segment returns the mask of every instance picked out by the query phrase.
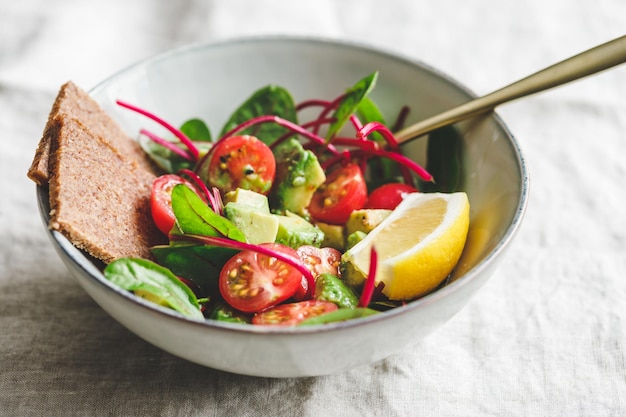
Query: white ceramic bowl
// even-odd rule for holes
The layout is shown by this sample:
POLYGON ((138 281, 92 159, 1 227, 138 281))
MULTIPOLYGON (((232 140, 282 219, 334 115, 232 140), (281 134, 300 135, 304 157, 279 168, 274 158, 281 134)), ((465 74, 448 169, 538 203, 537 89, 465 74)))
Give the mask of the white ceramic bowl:
MULTIPOLYGON (((84 290, 109 314, 140 337, 172 354, 209 367, 240 374, 274 377, 295 377, 328 374, 380 360, 417 342, 442 325, 465 305, 472 295, 488 279, 520 224, 527 200, 528 177, 519 146, 498 116, 493 114, 458 124, 465 140, 466 190, 471 203, 471 222, 468 243, 454 281, 428 296, 382 314, 345 322, 304 328, 273 328, 241 325, 211 321, 199 322, 188 320, 174 312, 151 304, 113 285, 104 278, 99 268, 58 233, 50 232, 51 239, 62 259, 84 290)), ((332 98, 364 76, 376 70, 380 72, 377 85, 372 95, 384 114, 394 115, 406 103, 411 109, 409 124, 474 97, 467 89, 425 64, 359 45, 318 39, 273 37, 247 39, 185 47, 155 57, 126 68, 98 85, 90 93, 131 135, 147 125, 147 119, 115 106, 114 99, 122 99, 152 110, 176 125, 193 116, 203 117, 216 131, 236 107, 256 89, 271 83, 287 87, 298 101, 310 98, 332 98)), ((38 196, 43 221, 47 224, 48 208, 46 189, 39 187, 38 196)), ((423 160, 424 148, 418 140, 406 148, 418 162, 423 160)))

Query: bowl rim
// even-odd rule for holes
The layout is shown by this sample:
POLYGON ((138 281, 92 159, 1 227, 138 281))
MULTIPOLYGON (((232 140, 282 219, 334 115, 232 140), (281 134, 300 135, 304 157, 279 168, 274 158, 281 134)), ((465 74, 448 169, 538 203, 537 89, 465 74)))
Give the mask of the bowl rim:
MULTIPOLYGON (((47 187, 37 185, 36 189, 39 209, 43 221, 54 244, 67 255, 84 274, 106 290, 122 297, 127 301, 157 313, 167 319, 198 328, 243 334, 276 335, 299 335, 340 331, 392 319, 396 316, 406 314, 447 297, 472 283, 508 245, 519 228, 526 209, 528 200, 529 178, 524 156, 519 143, 496 111, 490 114, 498 127, 508 136, 511 149, 514 153, 520 174, 520 192, 515 213, 511 222, 494 248, 477 264, 456 280, 423 297, 379 314, 344 321, 311 326, 294 327, 286 326, 264 326, 244 325, 214 320, 196 320, 186 317, 175 311, 147 301, 111 283, 91 261, 87 255, 74 246, 60 233, 47 228, 49 207, 47 187)), ((421 68, 445 81, 468 96, 468 100, 478 96, 461 83, 436 68, 419 60, 397 52, 393 52, 365 43, 314 36, 274 35, 237 37, 189 44, 177 47, 139 60, 124 67, 101 81, 87 92, 91 95, 95 94, 116 78, 139 67, 150 65, 177 55, 208 49, 229 47, 236 44, 259 43, 295 42, 360 50, 364 52, 381 56, 388 60, 395 60, 421 68)))

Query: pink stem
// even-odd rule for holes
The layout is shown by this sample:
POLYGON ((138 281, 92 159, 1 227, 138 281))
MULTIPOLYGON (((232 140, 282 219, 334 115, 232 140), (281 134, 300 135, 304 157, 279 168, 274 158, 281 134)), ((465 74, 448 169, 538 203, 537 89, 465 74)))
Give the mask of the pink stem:
POLYGON ((212 187, 213 197, 213 198, 216 203, 216 211, 218 214, 222 215, 224 210, 224 206, 219 189, 216 187, 212 187))
POLYGON ((330 145, 326 145, 325 140, 319 136, 290 121, 274 115, 266 115, 254 118, 242 123, 229 131, 218 140, 218 143, 227 138, 242 130, 244 130, 256 124, 269 123, 275 123, 288 129, 318 144, 327 146, 330 152, 337 153, 336 149, 330 145))
MULTIPOLYGON (((358 137, 364 138, 376 131, 380 133, 386 141, 390 149, 396 153, 400 154, 401 152, 400 147, 398 142, 391 131, 384 125, 378 122, 370 122, 358 131, 358 137)), ((414 186, 414 181, 407 169, 403 166, 400 167, 405 182, 409 185, 414 186)))
MULTIPOLYGON (((428 182, 433 182, 434 178, 431 174, 418 164, 410 159, 399 153, 389 151, 381 150, 377 150, 375 151, 363 151, 367 154, 374 156, 378 156, 393 160, 401 164, 401 168, 404 167, 409 169, 416 173, 419 177, 428 182)), ((358 150, 353 153, 357 155, 362 152, 358 150)))
POLYGON ((296 111, 300 111, 304 109, 305 108, 317 106, 327 107, 330 103, 329 101, 317 99, 310 99, 312 100, 307 100, 300 103, 296 106, 296 111))
POLYGON ((210 192, 203 181, 197 174, 190 170, 186 169, 181 169, 179 174, 184 174, 191 178, 197 186, 201 189, 203 193, 206 197, 210 205, 214 212, 219 213, 218 205, 214 197, 213 193, 210 192))
POLYGON ((357 116, 353 114, 353 115, 350 116, 350 120, 352 123, 355 129, 355 130, 360 131, 363 127, 363 126, 361 122, 357 116))
MULTIPOLYGON (((331 102, 327 102, 326 106, 325 107, 320 114, 319 113, 318 119, 326 119, 331 110, 332 110, 337 107, 345 95, 345 94, 338 97, 334 100, 331 102)), ((317 134, 319 131, 319 126, 312 131, 317 134)))
POLYGON ((136 106, 118 99, 116 103, 121 106, 127 108, 143 115, 155 121, 164 127, 177 137, 188 149, 191 153, 195 161, 197 161, 199 156, 199 151, 192 142, 185 134, 175 127, 158 116, 154 114, 136 106))
POLYGON ((408 106, 403 106, 401 109, 393 126, 392 131, 395 132, 399 131, 404 125, 408 116, 410 109, 408 106))
POLYGON ((333 140, 333 144, 347 146, 352 146, 356 147, 365 151, 370 150, 379 150, 380 148, 377 142, 368 140, 364 140, 352 138, 340 137, 335 137, 333 140))
POLYGON ((181 149, 173 143, 164 139, 145 129, 140 129, 140 134, 147 136, 151 140, 156 143, 166 148, 189 161, 193 161, 193 157, 187 152, 181 149))
MULTIPOLYGON (((318 119, 313 121, 304 124, 300 126, 304 129, 308 129, 325 123, 330 123, 335 119, 318 119)), ((293 135, 293 132, 288 132, 274 141, 270 146, 271 149, 275 149, 275 147, 293 135)))
POLYGON ((372 245, 370 256, 370 264, 368 274, 361 296, 359 300, 358 307, 366 307, 370 304, 375 287, 376 276, 377 260, 377 253, 372 245))

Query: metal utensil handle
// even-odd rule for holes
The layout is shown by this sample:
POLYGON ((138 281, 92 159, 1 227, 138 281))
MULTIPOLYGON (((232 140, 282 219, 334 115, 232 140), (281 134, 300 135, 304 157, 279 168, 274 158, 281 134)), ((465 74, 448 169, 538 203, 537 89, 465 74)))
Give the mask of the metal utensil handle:
POLYGON ((503 103, 542 91, 585 77, 626 62, 626 35, 590 49, 535 73, 489 94, 475 99, 444 112, 414 124, 400 131, 395 135, 398 142, 402 143, 418 137, 440 127, 454 123, 490 110, 503 103))

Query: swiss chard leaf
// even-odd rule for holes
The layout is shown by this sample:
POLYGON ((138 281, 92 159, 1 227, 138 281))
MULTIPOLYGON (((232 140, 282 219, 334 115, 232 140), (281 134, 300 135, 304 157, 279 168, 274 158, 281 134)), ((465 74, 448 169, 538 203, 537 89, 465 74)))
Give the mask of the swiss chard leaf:
POLYGON ((309 318, 299 323, 299 326, 316 325, 349 320, 357 318, 364 317, 379 313, 379 311, 367 308, 343 308, 318 316, 309 318))
POLYGON ((326 139, 330 141, 341 129, 349 119, 351 115, 355 113, 363 101, 374 87, 378 76, 378 72, 374 72, 356 83, 355 85, 347 90, 331 117, 336 120, 329 126, 326 136, 326 139))
POLYGON ((172 191, 172 206, 176 221, 178 232, 185 234, 190 234, 207 236, 226 237, 241 242, 246 242, 245 236, 232 222, 216 213, 194 192, 186 186, 179 184, 174 187, 172 191))
POLYGON ((184 277, 198 285, 204 295, 218 294, 219 290, 218 285, 219 274, 223 266, 238 250, 223 247, 199 245, 193 244, 173 244, 168 245, 155 246, 151 249, 152 253, 159 264, 165 266, 178 276, 184 277))
POLYGON ((212 141, 210 130, 206 123, 200 119, 196 118, 192 118, 183 123, 180 129, 183 133, 193 141, 208 142, 212 141))
POLYGON ((422 184, 421 189, 425 192, 452 192, 459 191, 464 183, 463 151, 464 143, 461 134, 452 126, 445 126, 430 133, 427 144, 427 157, 426 170, 434 176, 435 183, 426 182, 422 184))
MULTIPOLYGON (((275 115, 292 122, 297 123, 297 117, 295 104, 291 95, 287 90, 281 87, 273 85, 270 85, 258 90, 248 99, 233 113, 220 132, 220 137, 236 127, 242 123, 260 116, 271 115, 275 115)), ((288 130, 274 123, 264 123, 253 126, 237 134, 246 134, 255 136, 265 143, 269 145, 284 134, 288 132, 288 130)))
POLYGON ((204 319, 196 297, 190 289, 184 284, 168 269, 148 260, 136 258, 121 258, 109 264, 104 270, 104 274, 107 279, 123 288, 160 305, 173 309, 188 317, 196 319, 204 319))

